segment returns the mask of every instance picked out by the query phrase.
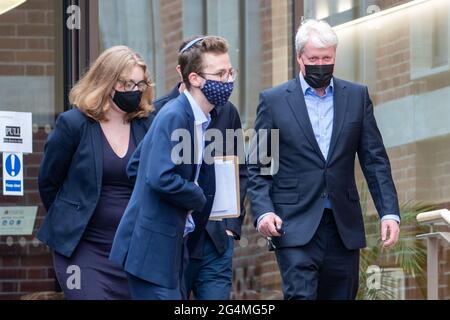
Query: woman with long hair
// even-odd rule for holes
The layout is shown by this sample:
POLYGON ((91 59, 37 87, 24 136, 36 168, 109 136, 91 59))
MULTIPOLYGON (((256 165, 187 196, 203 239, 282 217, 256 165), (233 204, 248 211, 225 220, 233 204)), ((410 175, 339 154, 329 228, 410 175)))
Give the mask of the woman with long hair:
POLYGON ((109 255, 116 230, 133 190, 133 182, 127 177, 126 170, 127 163, 136 147, 146 134, 153 118, 151 102, 152 98, 152 89, 147 67, 141 56, 126 46, 115 46, 102 53, 89 70, 73 88, 70 93, 70 102, 74 107, 59 116, 46 144, 39 174, 39 190, 42 201, 47 211, 47 215, 38 233, 38 238, 50 247, 53 252, 55 272, 66 299, 130 299, 127 278, 120 266, 108 260, 109 255))

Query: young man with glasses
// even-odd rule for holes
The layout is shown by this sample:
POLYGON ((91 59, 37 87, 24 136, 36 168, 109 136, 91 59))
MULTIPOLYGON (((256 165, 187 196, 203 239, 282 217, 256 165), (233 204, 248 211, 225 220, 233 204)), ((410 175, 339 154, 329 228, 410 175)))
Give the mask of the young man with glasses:
MULTIPOLYGON (((205 132, 209 125, 216 121, 216 114, 220 114, 220 107, 225 107, 232 92, 235 76, 228 53, 228 44, 224 38, 209 36, 195 39, 186 44, 180 52, 179 67, 186 90, 168 103, 159 113, 150 131, 134 155, 128 170, 129 175, 136 178, 136 186, 130 203, 118 230, 110 258, 121 263, 128 275, 132 296, 136 299, 178 299, 187 298, 184 275, 189 259, 187 246, 191 244, 188 239, 203 232, 213 203, 215 189, 214 178, 214 167, 193 159, 203 159, 205 144, 205 132), (193 149, 197 153, 190 157, 191 163, 180 163, 171 157, 173 149, 180 141, 172 141, 172 133, 183 128, 189 132, 192 146, 200 146, 193 149)), ((238 236, 240 231, 240 220, 237 228, 230 226, 230 231, 238 236)))
MULTIPOLYGON (((245 213, 244 200, 247 182, 247 172, 244 158, 242 157, 239 173, 240 181, 241 216, 239 218, 227 219, 220 221, 207 221, 212 203, 205 205, 206 211, 201 214, 192 214, 196 227, 189 237, 188 246, 190 259, 186 272, 186 289, 188 298, 191 293, 196 300, 225 300, 230 298, 232 279, 232 264, 234 240, 240 240, 241 227, 245 213)), ((233 145, 227 145, 225 137, 227 130, 241 131, 241 121, 236 107, 229 101, 223 105, 217 106, 211 111, 211 122, 207 129, 219 130, 224 140, 220 150, 225 150, 224 155, 238 155, 238 136, 234 137, 233 145)), ((213 166, 203 163, 200 171, 199 186, 208 194, 214 194, 215 187, 214 180, 215 171, 213 166)), ((170 93, 156 100, 154 104, 157 113, 170 101, 176 98, 186 90, 183 80, 181 80, 170 93)), ((204 72, 198 73, 204 78, 217 79, 223 83, 232 82, 236 79, 237 72, 234 68, 210 73, 204 72)), ((140 152, 139 146, 129 164, 127 171, 130 178, 135 178, 139 162, 140 152)), ((179 59, 190 50, 196 50, 197 43, 190 48, 185 49, 190 42, 203 37, 197 36, 184 41, 179 50, 179 59)), ((182 79, 180 68, 180 63, 176 69, 182 79)), ((208 202, 212 202, 214 198, 208 198, 208 202)))

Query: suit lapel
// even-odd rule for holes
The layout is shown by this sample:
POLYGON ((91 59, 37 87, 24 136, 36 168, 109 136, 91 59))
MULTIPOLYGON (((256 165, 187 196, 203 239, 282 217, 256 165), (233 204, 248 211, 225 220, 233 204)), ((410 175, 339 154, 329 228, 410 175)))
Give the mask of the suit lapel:
POLYGON ((131 123, 131 129, 133 136, 136 147, 140 142, 144 138, 146 131, 143 124, 141 120, 133 120, 131 123))
POLYGON ((195 155, 197 154, 196 145, 194 142, 195 136, 195 118, 191 107, 189 101, 186 96, 187 95, 182 94, 176 99, 179 99, 183 106, 187 116, 188 120, 189 127, 188 128, 190 135, 191 151, 193 150, 193 152, 191 152, 191 158, 192 169, 191 178, 190 180, 194 181, 196 172, 195 155))
POLYGON ((91 121, 89 122, 91 130, 91 140, 93 153, 94 157, 95 177, 96 178, 97 190, 101 189, 102 176, 103 168, 103 148, 101 147, 103 144, 101 136, 101 128, 99 123, 95 121, 91 121))
MULTIPOLYGON (((207 163, 203 160, 200 172, 199 179, 199 184, 205 192, 205 194, 210 195, 214 195, 215 193, 215 170, 214 163, 210 164, 207 163)), ((209 141, 205 141, 205 150, 212 142, 214 141, 210 140, 209 141)), ((215 149, 212 155, 212 156, 216 156, 215 151, 215 149)), ((208 129, 211 128, 211 124, 208 128, 208 129)))
POLYGON ((298 77, 294 80, 292 80, 287 90, 288 91, 287 100, 296 120, 303 131, 307 139, 321 159, 325 162, 325 160, 315 137, 307 109, 302 89, 300 84, 300 80, 298 77))
POLYGON ((339 137, 342 130, 343 126, 348 105, 347 104, 347 93, 346 86, 338 79, 334 78, 334 96, 333 100, 334 104, 333 129, 329 149, 327 163, 330 161, 333 152, 336 146, 339 137))

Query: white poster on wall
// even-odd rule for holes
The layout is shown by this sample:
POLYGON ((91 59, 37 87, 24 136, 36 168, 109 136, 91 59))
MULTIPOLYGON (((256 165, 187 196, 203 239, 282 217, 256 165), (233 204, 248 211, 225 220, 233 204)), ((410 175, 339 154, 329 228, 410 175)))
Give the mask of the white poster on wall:
POLYGON ((38 207, 36 206, 22 206, 20 207, 0 207, 0 236, 9 235, 30 235, 32 234, 36 218, 38 207))
POLYGON ((18 112, 0 111, 0 152, 9 152, 32 153, 32 113, 26 112, 18 112))

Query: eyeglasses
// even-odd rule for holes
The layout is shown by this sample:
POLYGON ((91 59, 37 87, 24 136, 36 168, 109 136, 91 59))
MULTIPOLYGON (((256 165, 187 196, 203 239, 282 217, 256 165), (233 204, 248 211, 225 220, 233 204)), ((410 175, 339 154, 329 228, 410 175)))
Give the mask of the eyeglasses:
POLYGON ((219 77, 220 79, 219 81, 226 83, 227 82, 235 81, 236 77, 237 79, 238 70, 234 69, 231 69, 227 71, 223 70, 217 73, 199 73, 200 76, 207 75, 219 77))
POLYGON ((122 85, 125 90, 125 91, 129 92, 134 90, 137 87, 139 91, 144 92, 148 87, 152 85, 152 84, 144 80, 140 81, 137 83, 136 83, 132 80, 127 80, 119 79, 118 82, 119 83, 122 85))

